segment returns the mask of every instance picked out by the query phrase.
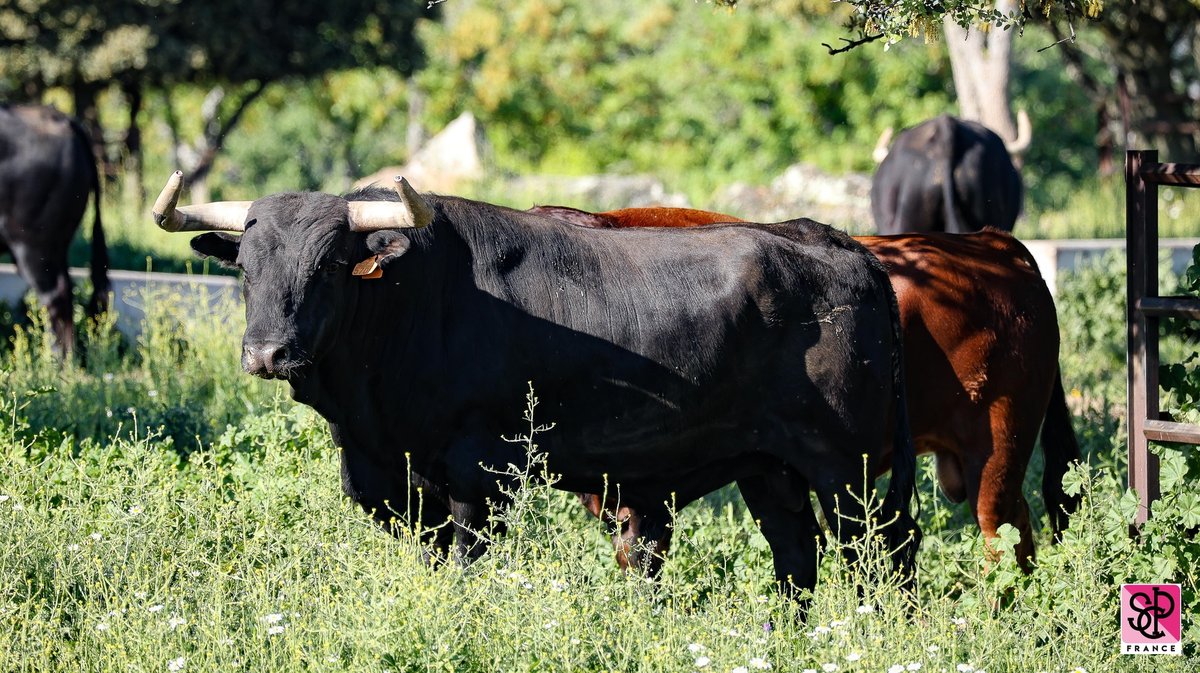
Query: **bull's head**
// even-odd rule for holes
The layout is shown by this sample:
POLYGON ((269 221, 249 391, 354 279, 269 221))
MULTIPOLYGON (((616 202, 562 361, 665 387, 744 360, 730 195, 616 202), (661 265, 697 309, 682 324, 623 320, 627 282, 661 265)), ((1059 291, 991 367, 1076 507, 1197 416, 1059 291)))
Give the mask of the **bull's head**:
POLYGON ((373 270, 402 255, 408 248, 408 238, 396 230, 425 227, 433 221, 433 208, 402 178, 395 179, 395 200, 353 201, 323 193, 280 193, 249 202, 223 202, 176 207, 182 184, 182 174, 176 170, 156 202, 152 212, 157 225, 170 232, 207 232, 191 239, 193 251, 243 271, 247 325, 243 340, 242 366, 247 373, 266 378, 295 378, 328 350, 344 304, 353 264, 368 256, 373 270))

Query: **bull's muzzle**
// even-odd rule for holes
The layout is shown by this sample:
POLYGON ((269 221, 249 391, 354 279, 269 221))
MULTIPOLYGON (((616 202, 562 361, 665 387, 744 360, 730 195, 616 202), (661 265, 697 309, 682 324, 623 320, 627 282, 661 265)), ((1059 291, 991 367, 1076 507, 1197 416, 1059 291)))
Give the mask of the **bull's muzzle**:
POLYGON ((245 372, 262 378, 286 378, 289 368, 288 348, 283 344, 278 342, 262 342, 243 344, 242 365, 245 372))

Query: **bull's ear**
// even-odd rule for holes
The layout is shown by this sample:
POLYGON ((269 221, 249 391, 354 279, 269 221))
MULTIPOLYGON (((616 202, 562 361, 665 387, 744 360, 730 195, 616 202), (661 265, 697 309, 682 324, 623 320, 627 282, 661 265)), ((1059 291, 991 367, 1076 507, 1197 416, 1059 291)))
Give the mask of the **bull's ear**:
POLYGON ((379 266, 386 266, 389 262, 402 256, 410 247, 410 239, 401 232, 390 230, 384 230, 372 233, 368 236, 366 241, 368 249, 375 255, 379 266))
POLYGON ((222 266, 235 267, 240 243, 240 237, 235 235, 221 232, 209 232, 191 238, 190 244, 194 252, 201 256, 215 258, 222 266))

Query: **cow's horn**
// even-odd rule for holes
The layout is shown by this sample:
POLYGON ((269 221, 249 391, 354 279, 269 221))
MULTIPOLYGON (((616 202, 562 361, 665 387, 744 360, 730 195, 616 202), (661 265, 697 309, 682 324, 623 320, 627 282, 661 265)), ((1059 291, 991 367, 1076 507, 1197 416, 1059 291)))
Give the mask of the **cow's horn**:
POLYGON ((222 231, 243 232, 246 215, 251 203, 247 201, 214 202, 206 204, 177 207, 177 203, 182 186, 182 172, 177 170, 171 176, 154 204, 152 211, 156 225, 169 232, 204 231, 215 230, 222 231))
POLYGON ((893 128, 889 126, 883 131, 874 148, 872 156, 876 164, 883 162, 889 152, 889 144, 893 135, 893 128))
POLYGON ((400 201, 349 201, 350 219, 350 230, 358 232, 369 232, 389 229, 412 228, 423 228, 432 222, 434 214, 431 206, 403 177, 397 176, 394 181, 394 187, 400 197, 400 201))
POLYGON ((1017 113, 1017 137, 1010 143, 1006 141, 1005 146, 1010 155, 1018 156, 1024 153, 1029 147, 1031 143, 1032 129, 1031 123, 1026 110, 1022 108, 1017 113))

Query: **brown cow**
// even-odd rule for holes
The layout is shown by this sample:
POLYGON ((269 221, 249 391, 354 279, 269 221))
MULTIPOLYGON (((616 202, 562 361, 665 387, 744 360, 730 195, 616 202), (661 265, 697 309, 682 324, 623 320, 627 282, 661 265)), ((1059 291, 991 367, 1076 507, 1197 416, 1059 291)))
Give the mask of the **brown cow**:
MULTIPOLYGON (((986 539, 994 539, 998 526, 1009 522, 1021 532, 1017 560, 1028 570, 1035 553, 1028 510, 1021 485, 1040 427, 1045 458, 1044 499, 1056 537, 1065 527, 1077 502, 1062 491, 1061 480, 1070 462, 1080 458, 1058 367, 1059 334, 1054 303, 1030 253, 1014 237, 1001 231, 987 230, 973 234, 914 234, 856 238, 886 265, 900 305, 911 425, 918 452, 935 453, 940 487, 953 502, 969 501, 986 539)), ((531 210, 579 225, 606 228, 645 226, 691 226, 740 220, 729 215, 688 209, 634 208, 595 214, 564 207, 538 206, 531 210)), ((597 495, 580 496, 589 511, 621 526, 613 540, 622 566, 640 524, 635 512, 614 502, 604 509, 597 495)))

